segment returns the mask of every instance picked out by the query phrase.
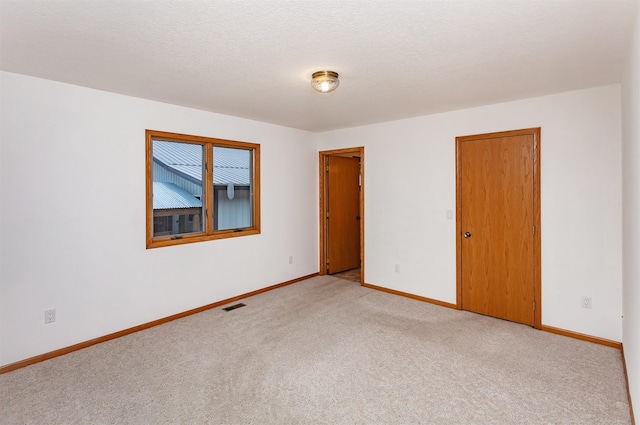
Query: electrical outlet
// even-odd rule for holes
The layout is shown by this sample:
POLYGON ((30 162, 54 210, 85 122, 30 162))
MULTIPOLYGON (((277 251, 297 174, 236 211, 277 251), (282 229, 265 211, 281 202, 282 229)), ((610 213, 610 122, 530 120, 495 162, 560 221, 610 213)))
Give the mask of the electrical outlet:
POLYGON ((582 308, 592 309, 592 298, 588 296, 582 296, 581 300, 581 304, 582 308))
POLYGON ((395 272, 398 273, 400 272, 400 264, 395 264, 395 272))
POLYGON ((293 264, 293 256, 289 256, 288 262, 290 263, 288 264, 293 264))
POLYGON ((56 311, 55 309, 51 309, 49 310, 45 310, 44 315, 44 323, 47 324, 52 323, 56 321, 56 311))

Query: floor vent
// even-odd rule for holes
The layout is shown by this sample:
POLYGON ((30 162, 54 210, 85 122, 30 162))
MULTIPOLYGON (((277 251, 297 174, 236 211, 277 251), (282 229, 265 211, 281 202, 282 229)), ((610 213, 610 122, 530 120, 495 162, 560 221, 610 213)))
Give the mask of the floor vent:
POLYGON ((229 311, 242 307, 246 306, 245 305, 244 303, 239 303, 237 304, 223 308, 224 311, 229 311))

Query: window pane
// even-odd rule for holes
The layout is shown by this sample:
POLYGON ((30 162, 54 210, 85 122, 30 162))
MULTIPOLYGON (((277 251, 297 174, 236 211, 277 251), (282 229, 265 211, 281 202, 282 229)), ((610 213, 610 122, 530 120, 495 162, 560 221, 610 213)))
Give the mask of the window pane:
POLYGON ((150 130, 146 130, 146 233, 147 249, 219 239, 232 238, 260 234, 260 144, 250 143, 150 130))
POLYGON ((152 150, 153 154, 153 237, 194 233, 200 233, 204 231, 203 196, 203 171, 204 145, 198 144, 173 142, 157 140, 153 140, 152 150))
POLYGON ((252 150, 246 149, 213 146, 213 179, 214 191, 213 208, 214 230, 221 230, 238 229, 252 227, 253 208, 252 165, 252 150))

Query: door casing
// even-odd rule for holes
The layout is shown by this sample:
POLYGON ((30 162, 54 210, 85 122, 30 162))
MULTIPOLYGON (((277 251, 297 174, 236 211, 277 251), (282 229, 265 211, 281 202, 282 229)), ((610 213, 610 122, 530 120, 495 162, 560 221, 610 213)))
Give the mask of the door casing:
POLYGON ((462 200, 460 147, 461 143, 479 139, 487 139, 526 135, 533 135, 534 140, 533 181, 533 196, 534 200, 533 219, 535 230, 533 237, 533 253, 534 319, 533 327, 537 329, 542 329, 541 310, 541 243, 540 208, 540 128, 527 128, 529 129, 516 130, 457 137, 456 142, 456 282, 457 297, 456 305, 457 309, 463 310, 462 266, 463 262, 462 253, 462 241, 464 229, 462 229, 462 200))
POLYGON ((326 176, 326 165, 328 156, 356 156, 360 157, 360 167, 361 188, 359 196, 360 222, 360 241, 361 285, 365 283, 364 244, 364 224, 365 220, 364 207, 365 178, 364 177, 364 147, 355 147, 349 148, 324 151, 319 152, 319 208, 320 250, 319 275, 327 275, 327 269, 326 264, 327 258, 327 231, 326 216, 328 209, 328 199, 326 195, 328 187, 328 182, 326 176))

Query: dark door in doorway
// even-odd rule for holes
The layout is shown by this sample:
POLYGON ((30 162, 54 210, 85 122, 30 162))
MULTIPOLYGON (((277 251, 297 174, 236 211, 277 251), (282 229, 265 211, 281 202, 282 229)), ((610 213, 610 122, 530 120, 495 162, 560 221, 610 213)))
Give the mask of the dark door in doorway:
POLYGON ((360 159, 356 157, 327 156, 327 163, 327 253, 327 270, 329 274, 335 273, 360 267, 360 159))

